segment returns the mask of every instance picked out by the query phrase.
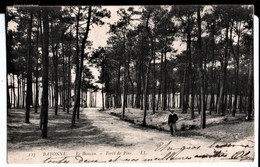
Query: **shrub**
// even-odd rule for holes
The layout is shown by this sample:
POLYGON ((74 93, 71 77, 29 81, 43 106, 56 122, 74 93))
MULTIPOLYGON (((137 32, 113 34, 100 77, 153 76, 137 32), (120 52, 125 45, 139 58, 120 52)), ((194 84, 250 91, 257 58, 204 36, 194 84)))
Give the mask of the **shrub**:
POLYGON ((181 124, 181 130, 184 130, 182 131, 186 130, 186 126, 184 122, 181 124))

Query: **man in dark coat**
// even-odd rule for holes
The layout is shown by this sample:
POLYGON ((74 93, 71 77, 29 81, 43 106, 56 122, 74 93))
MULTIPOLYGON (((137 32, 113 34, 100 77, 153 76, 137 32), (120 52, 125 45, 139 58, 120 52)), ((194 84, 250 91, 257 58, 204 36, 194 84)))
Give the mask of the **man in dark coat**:
POLYGON ((178 117, 174 112, 174 110, 170 110, 171 113, 168 118, 168 124, 170 127, 171 134, 172 136, 176 136, 176 123, 178 119, 178 117))

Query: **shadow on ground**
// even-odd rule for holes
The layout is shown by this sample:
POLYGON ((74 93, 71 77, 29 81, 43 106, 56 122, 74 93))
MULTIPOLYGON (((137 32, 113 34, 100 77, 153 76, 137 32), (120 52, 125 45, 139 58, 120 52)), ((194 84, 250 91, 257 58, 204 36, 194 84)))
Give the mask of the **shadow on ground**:
POLYGON ((91 121, 87 119, 85 115, 81 114, 80 119, 76 120, 76 126, 73 128, 70 127, 71 115, 66 113, 59 109, 57 117, 55 114, 54 116, 54 110, 49 108, 48 134, 48 139, 41 139, 41 131, 39 128, 39 120, 40 114, 31 111, 30 118, 30 124, 24 123, 25 117, 25 109, 8 109, 7 126, 7 147, 9 151, 17 150, 21 150, 25 151, 37 147, 41 149, 45 149, 47 147, 51 147, 59 149, 82 148, 86 146, 93 145, 99 145, 97 144, 116 146, 114 147, 125 146, 122 142, 122 138, 120 136, 112 137, 92 125, 91 121))

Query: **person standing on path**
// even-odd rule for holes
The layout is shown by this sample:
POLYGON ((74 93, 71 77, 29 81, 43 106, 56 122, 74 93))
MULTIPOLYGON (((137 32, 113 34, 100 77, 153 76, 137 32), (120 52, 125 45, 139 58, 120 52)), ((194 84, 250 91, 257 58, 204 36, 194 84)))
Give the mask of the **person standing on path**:
POLYGON ((178 117, 175 113, 174 110, 169 110, 171 113, 168 118, 168 124, 170 127, 171 134, 172 136, 176 136, 176 123, 178 119, 178 117))

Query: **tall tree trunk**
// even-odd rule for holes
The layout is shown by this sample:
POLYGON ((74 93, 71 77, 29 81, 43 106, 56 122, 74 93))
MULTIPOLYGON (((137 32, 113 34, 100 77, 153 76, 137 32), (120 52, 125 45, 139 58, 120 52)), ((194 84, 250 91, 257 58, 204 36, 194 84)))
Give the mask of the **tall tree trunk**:
POLYGON ((119 108, 121 107, 121 97, 120 84, 120 80, 121 72, 120 71, 121 67, 121 63, 119 63, 117 77, 117 87, 116 91, 117 89, 116 100, 116 107, 119 108))
POLYGON ((66 95, 65 97, 66 93, 66 78, 65 63, 65 59, 64 44, 64 39, 63 35, 64 37, 64 31, 61 38, 62 38, 62 55, 63 61, 62 72, 63 70, 62 75, 62 80, 63 78, 62 87, 62 91, 63 97, 62 101, 63 105, 62 103, 63 110, 65 113, 66 101, 66 95))
POLYGON ((186 105, 187 101, 186 96, 188 96, 187 93, 187 58, 186 60, 184 74, 182 87, 181 88, 181 100, 180 98, 181 103, 180 105, 182 109, 182 113, 187 113, 187 103, 186 105))
POLYGON ((102 91, 101 89, 102 93, 102 111, 106 110, 105 109, 105 105, 104 102, 105 104, 104 95, 104 89, 102 84, 102 91))
MULTIPOLYGON (((13 81, 11 74, 10 73, 9 79, 10 77, 10 86, 9 86, 11 90, 10 91, 10 96, 11 94, 10 101, 10 105, 12 109, 13 103, 13 96, 12 89, 13 83, 12 85, 13 81)), ((13 75, 13 74, 12 73, 12 75, 13 75)))
POLYGON ((41 20, 40 13, 39 15, 39 20, 37 25, 36 38, 36 68, 35 72, 36 84, 35 82, 36 86, 35 84, 36 88, 36 92, 34 93, 36 93, 35 100, 35 113, 37 113, 38 103, 39 105, 38 101, 39 101, 38 95, 39 96, 38 79, 38 67, 39 69, 38 65, 39 67, 38 60, 39 55, 38 50, 38 45, 39 33, 39 29, 41 20))
POLYGON ((122 114, 121 118, 124 119, 126 104, 127 106, 127 81, 126 77, 127 69, 128 66, 127 65, 128 61, 127 63, 127 57, 125 45, 126 44, 125 41, 126 41, 125 37, 126 33, 125 35, 126 32, 123 32, 124 35, 123 40, 123 54, 124 66, 123 81, 123 105, 122 114))
POLYGON ((199 74, 200 80, 200 92, 201 98, 200 96, 201 106, 200 104, 201 110, 201 122, 200 126, 202 129, 206 128, 206 112, 204 108, 205 107, 204 102, 205 98, 203 97, 205 96, 204 93, 204 79, 203 62, 202 48, 201 33, 201 23, 200 10, 200 6, 198 6, 197 9, 197 16, 198 32, 198 52, 200 56, 199 74))
POLYGON ((145 84, 144 91, 143 106, 144 112, 142 124, 144 126, 146 126, 146 117, 147 109, 148 97, 148 93, 149 77, 150 67, 152 58, 151 58, 148 63, 148 65, 146 71, 145 84))
MULTIPOLYGON (((146 71, 146 76, 144 80, 145 80, 144 83, 144 100, 143 104, 144 112, 142 124, 144 126, 146 126, 146 118, 147 106, 148 100, 146 99, 150 97, 146 97, 150 94, 148 93, 149 79, 149 75, 151 62, 153 58, 153 56, 151 56, 149 61, 148 62, 147 68, 146 71)), ((147 31, 150 36, 151 38, 152 36, 152 35, 149 28, 148 24, 150 17, 151 11, 149 11, 148 16, 146 22, 146 27, 147 31)))
POLYGON ((135 91, 133 82, 130 76, 130 66, 129 68, 130 60, 130 55, 126 56, 128 57, 127 70, 127 74, 129 82, 130 82, 132 94, 131 95, 131 102, 130 103, 131 107, 134 107, 134 93, 135 91))
POLYGON ((16 106, 15 102, 16 104, 16 96, 15 91, 15 87, 14 82, 15 84, 14 74, 12 76, 13 78, 12 82, 13 96, 14 97, 13 100, 14 98, 13 103, 13 108, 17 107, 16 106))
POLYGON ((32 103, 32 51, 31 40, 32 24, 33 16, 33 12, 31 9, 30 14, 30 19, 28 31, 28 48, 27 61, 27 86, 26 103, 26 110, 25 119, 25 123, 30 123, 29 119, 30 117, 30 106, 32 103))
POLYGON ((190 92, 189 90, 187 95, 189 98, 189 92, 191 95, 190 104, 191 104, 190 108, 191 112, 191 119, 194 119, 195 115, 194 117, 194 92, 193 90, 194 84, 193 80, 194 76, 193 78, 192 66, 191 49, 191 37, 190 30, 191 32, 190 27, 190 19, 188 16, 188 24, 187 41, 187 45, 188 61, 188 67, 189 75, 189 79, 188 84, 189 82, 189 86, 190 92))
POLYGON ((67 88, 68 93, 66 94, 68 94, 67 103, 67 112, 68 114, 71 106, 71 70, 70 61, 72 52, 71 49, 71 45, 72 33, 70 28, 70 32, 69 47, 68 62, 68 80, 67 78, 68 90, 67 88))
POLYGON ((233 104, 232 115, 234 117, 236 113, 237 105, 237 100, 239 93, 239 80, 238 82, 239 78, 238 76, 239 70, 239 62, 236 63, 235 72, 235 95, 233 104))
POLYGON ((91 7, 90 5, 88 12, 88 17, 86 31, 84 35, 84 38, 82 39, 81 54, 81 59, 79 72, 78 76, 77 89, 75 103, 73 110, 72 120, 71 125, 71 127, 73 127, 75 123, 75 118, 77 110, 77 109, 79 110, 80 95, 81 81, 81 77, 83 69, 84 54, 85 46, 89 31, 90 23, 91 14, 92 10, 91 12, 91 7))
POLYGON ((208 88, 208 83, 207 72, 206 74, 207 70, 207 56, 208 58, 207 54, 208 56, 207 50, 207 46, 206 48, 206 52, 204 57, 203 55, 204 59, 203 57, 204 61, 204 65, 203 63, 204 67, 203 69, 204 80, 203 78, 204 82, 204 86, 203 84, 204 92, 204 110, 207 110, 208 94, 208 90, 207 92, 208 88))
POLYGON ((161 97, 162 87, 163 77, 162 79, 163 75, 163 48, 161 52, 161 56, 160 71, 160 81, 159 90, 158 97, 157 108, 158 111, 159 107, 159 106, 161 102, 161 97))
POLYGON ((175 101, 175 90, 174 83, 175 83, 173 79, 172 84, 172 108, 176 108, 175 101))
POLYGON ((241 90, 240 90, 239 103, 239 113, 242 113, 243 109, 243 95, 241 90))
POLYGON ((141 105, 140 109, 143 110, 144 105, 143 101, 144 103, 144 86, 145 88, 144 84, 145 80, 144 72, 142 72, 141 82, 142 86, 141 93, 141 105))
POLYGON ((216 77, 217 77, 217 92, 216 96, 215 109, 215 113, 219 115, 219 105, 220 101, 219 99, 220 97, 221 88, 220 84, 221 86, 220 72, 219 72, 216 77))
POLYGON ((210 74, 211 74, 211 83, 210 90, 211 88, 210 93, 211 91, 210 96, 210 104, 209 113, 211 116, 212 112, 213 110, 214 112, 214 100, 215 102, 214 93, 214 85, 213 81, 216 81, 214 79, 213 68, 213 64, 212 62, 210 74))
POLYGON ((189 102, 189 78, 188 80, 189 76, 189 64, 188 66, 189 58, 189 46, 188 42, 189 36, 188 38, 189 34, 188 36, 189 33, 187 33, 187 46, 185 67, 183 82, 182 99, 182 113, 187 113, 187 110, 189 102))
POLYGON ((167 40, 167 36, 165 39, 165 44, 164 57, 165 61, 164 59, 164 87, 163 91, 164 89, 163 94, 163 109, 165 112, 167 105, 167 78, 168 80, 167 71, 167 56, 166 58, 167 52, 167 44, 166 46, 167 40))
POLYGON ((151 52, 153 59, 153 87, 152 102, 152 110, 155 115, 155 102, 156 88, 155 89, 156 84, 155 71, 156 62, 155 61, 155 55, 154 51, 155 53, 154 49, 155 51, 154 45, 154 41, 152 37, 151 38, 151 52))
POLYGON ((17 94, 18 92, 17 99, 18 97, 17 102, 17 108, 19 108, 20 104, 20 78, 17 74, 17 87, 18 89, 17 94))
POLYGON ((20 91, 19 95, 20 93, 19 98, 19 108, 21 108, 21 104, 23 96, 22 85, 22 79, 23 78, 19 77, 19 91, 20 91))
POLYGON ((253 68, 254 70, 253 61, 253 57, 252 44, 253 43, 249 42, 249 56, 250 54, 249 61, 249 66, 248 83, 249 88, 248 91, 248 96, 247 113, 247 118, 245 119, 250 120, 252 119, 252 115, 254 102, 254 96, 253 98, 254 94, 253 95, 254 88, 254 79, 253 77, 254 73, 253 68))
POLYGON ((140 104, 141 88, 141 59, 140 57, 142 56, 139 56, 139 61, 137 61, 137 71, 136 69, 137 73, 136 72, 137 78, 136 76, 137 80, 137 83, 136 88, 137 86, 136 91, 136 97, 135 104, 136 108, 140 108, 140 104))
POLYGON ((122 114, 121 118, 124 119, 126 104, 127 103, 126 100, 127 102, 126 97, 127 99, 126 90, 126 76, 125 72, 126 74, 125 70, 126 71, 124 68, 123 81, 123 103, 122 114))
POLYGON ((50 100, 51 104, 51 107, 55 106, 54 105, 54 99, 55 101, 54 89, 55 89, 52 83, 50 90, 51 88, 51 93, 52 91, 51 96, 51 100, 50 98, 51 102, 50 100))
POLYGON ((226 40, 225 48, 225 52, 223 66, 222 64, 223 77, 220 89, 219 98, 217 109, 217 113, 222 115, 223 116, 225 112, 224 109, 225 111, 225 103, 224 99, 225 95, 226 79, 227 68, 228 58, 228 50, 229 42, 228 35, 229 23, 226 23, 226 32, 225 39, 226 37, 225 42, 226 40))
POLYGON ((194 109, 194 95, 195 97, 194 92, 194 76, 193 72, 189 73, 191 74, 191 79, 190 84, 191 82, 190 86, 191 90, 191 119, 194 119, 195 118, 194 109))
POLYGON ((232 112, 232 91, 230 91, 228 103, 228 110, 229 108, 228 112, 230 113, 231 110, 232 112))
POLYGON ((58 113, 58 68, 57 70, 58 66, 58 57, 57 59, 58 55, 58 45, 54 46, 54 32, 52 22, 51 25, 51 37, 52 35, 51 39, 52 47, 53 59, 52 57, 54 70, 53 72, 54 74, 54 91, 55 111, 55 115, 59 114, 58 113))
MULTIPOLYGON (((77 91, 77 87, 79 70, 79 25, 80 13, 80 9, 81 9, 79 6, 78 12, 76 18, 76 60, 75 58, 76 69, 75 73, 76 73, 74 88, 74 99, 76 99, 77 95, 76 96, 77 91)), ((78 106, 76 106, 76 110, 78 111, 78 106)), ((74 107, 75 105, 77 103, 74 103, 74 107)))
POLYGON ((104 85, 103 87, 104 82, 105 68, 104 56, 103 54, 102 63, 102 87, 101 92, 102 90, 101 94, 102 92, 102 108, 103 112, 105 110, 105 106, 104 102, 105 104, 104 99, 104 85))
POLYGON ((49 60, 48 56, 49 52, 48 53, 49 39, 49 28, 48 13, 47 9, 43 8, 43 28, 44 32, 43 37, 43 50, 42 55, 43 71, 42 86, 43 84, 42 99, 41 111, 42 117, 42 138, 47 138, 47 133, 48 115, 48 68, 49 60))
POLYGON ((215 47, 215 43, 214 39, 215 41, 214 35, 215 31, 214 33, 214 27, 212 26, 210 30, 210 47, 211 45, 210 49, 211 61, 210 76, 211 78, 210 93, 211 91, 210 96, 210 107, 209 112, 211 116, 212 112, 212 110, 213 112, 215 107, 214 103, 215 99, 214 97, 214 93, 215 87, 214 88, 215 76, 214 72, 215 66, 214 67, 215 63, 215 55, 214 51, 215 47))
POLYGON ((235 116, 237 107, 237 99, 239 95, 239 83, 240 85, 239 78, 239 70, 240 52, 239 54, 240 50, 239 47, 240 37, 240 33, 238 34, 237 47, 237 54, 234 53, 234 50, 232 46, 232 48, 233 54, 235 58, 236 62, 235 71, 235 94, 234 101, 233 105, 232 116, 235 116))
POLYGON ((86 88, 86 107, 88 107, 88 102, 87 104, 88 100, 88 88, 86 88))
MULTIPOLYGON (((223 90, 224 102, 222 104, 222 114, 220 115, 226 115, 228 105, 227 102, 227 93, 226 89, 227 89, 226 83, 227 77, 227 71, 228 61, 230 56, 230 52, 232 41, 232 36, 233 24, 231 24, 230 30, 230 34, 229 32, 230 37, 226 36, 227 47, 225 51, 225 58, 223 80, 223 90)), ((227 25, 227 31, 228 33, 229 26, 229 22, 227 25)), ((227 35, 229 34, 227 33, 226 33, 227 35)))
MULTIPOLYGON (((83 94, 83 89, 81 85, 80 91, 80 107, 83 107, 83 103, 84 99, 83 100, 84 95, 83 94)), ((82 75, 81 84, 82 85, 83 85, 84 77, 84 75, 82 75)), ((79 119, 78 112, 77 113, 77 119, 79 119)))
POLYGON ((89 107, 92 107, 92 91, 91 93, 92 90, 90 88, 89 95, 90 93, 89 100, 89 107))
MULTIPOLYGON (((24 95, 25 97, 25 80, 23 74, 22 77, 22 98, 23 96, 22 101, 22 108, 24 108, 25 99, 24 95)), ((8 91, 8 93, 9 93, 9 92, 8 91)))
POLYGON ((7 81, 6 79, 7 90, 7 107, 10 108, 11 108, 11 102, 9 90, 10 87, 9 86, 8 79, 9 81, 8 77, 8 73, 7 76, 7 81))
POLYGON ((98 107, 96 106, 97 98, 97 92, 95 92, 95 107, 98 107))

